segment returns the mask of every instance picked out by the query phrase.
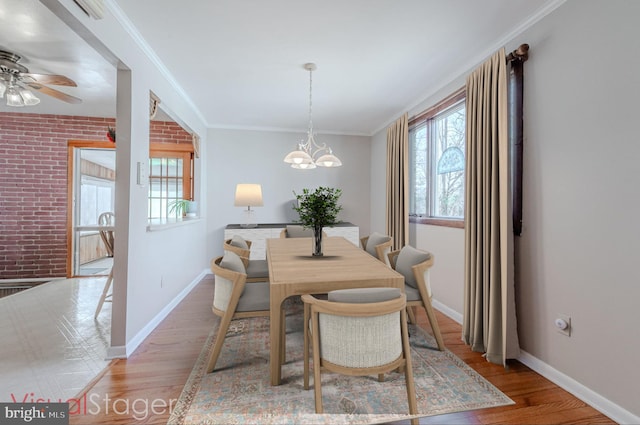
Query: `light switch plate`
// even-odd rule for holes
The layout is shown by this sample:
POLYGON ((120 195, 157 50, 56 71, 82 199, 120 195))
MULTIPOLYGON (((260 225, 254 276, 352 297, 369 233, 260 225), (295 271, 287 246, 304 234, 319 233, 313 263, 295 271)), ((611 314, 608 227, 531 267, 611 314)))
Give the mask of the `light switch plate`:
POLYGON ((137 162, 137 176, 136 181, 138 186, 144 186, 147 179, 147 176, 145 163, 141 162, 137 162))

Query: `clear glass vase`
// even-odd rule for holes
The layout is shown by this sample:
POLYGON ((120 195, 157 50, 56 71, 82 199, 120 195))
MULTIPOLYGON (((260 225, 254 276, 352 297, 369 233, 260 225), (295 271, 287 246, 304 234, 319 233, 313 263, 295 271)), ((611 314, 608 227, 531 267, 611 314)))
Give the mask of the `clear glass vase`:
POLYGON ((322 228, 318 229, 314 229, 314 235, 312 239, 312 255, 315 256, 323 256, 323 235, 322 228))

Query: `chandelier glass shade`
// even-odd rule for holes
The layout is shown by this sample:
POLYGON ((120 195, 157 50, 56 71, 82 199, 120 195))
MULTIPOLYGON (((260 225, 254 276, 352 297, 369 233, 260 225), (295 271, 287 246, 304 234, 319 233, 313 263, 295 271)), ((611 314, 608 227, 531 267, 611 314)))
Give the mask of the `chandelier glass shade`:
POLYGON ((316 142, 313 131, 312 110, 312 72, 317 69, 316 65, 312 63, 308 63, 303 66, 309 72, 309 124, 307 134, 307 140, 299 142, 296 149, 292 151, 284 157, 284 162, 290 164, 292 168, 299 169, 313 169, 318 166, 325 167, 337 167, 342 165, 340 159, 334 155, 331 149, 324 143, 320 144, 316 142))
POLYGON ((3 98, 6 93, 6 105, 14 107, 32 106, 40 103, 40 99, 35 96, 32 92, 18 83, 14 76, 10 75, 7 77, 0 75, 0 98, 3 98))

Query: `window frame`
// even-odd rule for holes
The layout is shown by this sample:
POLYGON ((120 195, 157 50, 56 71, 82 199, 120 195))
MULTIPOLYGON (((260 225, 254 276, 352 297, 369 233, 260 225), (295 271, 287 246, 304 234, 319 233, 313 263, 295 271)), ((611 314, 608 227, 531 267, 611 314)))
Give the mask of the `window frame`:
MULTIPOLYGON (((409 130, 421 125, 426 124, 432 119, 454 106, 458 103, 466 99, 466 87, 463 86, 447 97, 432 107, 411 118, 408 123, 409 130)), ((413 223, 456 228, 465 228, 465 218, 450 218, 426 216, 409 215, 409 222, 413 223)), ((429 193, 429 204, 432 200, 433 194, 429 193)), ((466 174, 466 166, 465 171, 466 174)))
MULTIPOLYGON (((193 145, 184 143, 176 144, 158 143, 150 142, 149 158, 179 158, 183 160, 182 180, 183 188, 183 199, 187 199, 193 201, 194 187, 194 149, 193 145)), ((151 177, 151 170, 149 167, 149 185, 151 177)), ((158 220, 152 218, 146 217, 150 220, 158 220)))

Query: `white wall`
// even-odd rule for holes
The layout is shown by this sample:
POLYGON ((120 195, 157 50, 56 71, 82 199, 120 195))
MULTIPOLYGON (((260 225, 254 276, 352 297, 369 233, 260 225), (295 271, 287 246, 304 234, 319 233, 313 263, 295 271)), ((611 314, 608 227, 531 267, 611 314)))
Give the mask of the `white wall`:
POLYGON ((370 218, 369 211, 369 183, 368 176, 370 152, 369 137, 324 135, 319 133, 316 137, 318 143, 326 142, 343 163, 342 168, 318 168, 311 170, 297 170, 282 161, 285 156, 305 134, 297 133, 214 129, 209 129, 206 164, 209 170, 206 188, 207 201, 210 206, 207 218, 207 254, 210 259, 221 254, 224 229, 227 224, 239 224, 245 220, 243 208, 233 206, 236 183, 258 183, 262 185, 264 207, 256 207, 255 219, 256 223, 273 223, 290 222, 297 219, 297 213, 292 210, 293 192, 301 193, 303 188, 313 189, 319 186, 337 187, 342 190, 340 202, 344 208, 337 218, 359 226, 361 234, 368 234, 370 218))
MULTIPOLYGON (((524 232, 517 242, 517 309, 521 347, 554 374, 559 375, 601 410, 625 422, 637 422, 640 411, 637 395, 640 389, 640 370, 636 353, 640 351, 638 301, 640 297, 640 274, 637 264, 640 223, 636 215, 640 208, 638 162, 640 155, 637 126, 637 100, 640 96, 640 28, 637 24, 640 2, 624 1, 570 0, 506 44, 507 52, 524 43, 531 44, 530 59, 525 65, 524 114, 524 232), (571 315, 573 328, 571 337, 563 336, 554 329, 553 321, 558 312, 571 315)), ((461 313, 463 271, 455 269, 455 264, 463 265, 463 239, 454 230, 438 230, 419 224, 411 238, 418 247, 435 252, 434 298, 461 313), (447 271, 440 274, 442 256, 447 257, 447 271)), ((372 170, 381 168, 384 135, 382 131, 372 138, 372 170)), ((381 183, 376 180, 372 185, 372 210, 377 210, 385 201, 374 189, 381 183)), ((372 228, 380 225, 380 216, 372 214, 372 228)), ((425 108, 440 99, 435 95, 424 103, 425 108)))
MULTIPOLYGON (((148 332, 180 293, 207 268, 205 229, 204 220, 182 227, 156 232, 147 232, 147 207, 148 187, 136 185, 136 166, 138 162, 147 163, 149 151, 149 90, 153 91, 167 108, 192 130, 200 134, 206 145, 206 128, 197 113, 137 45, 133 38, 107 8, 104 19, 97 21, 89 18, 70 0, 46 0, 46 5, 113 63, 118 66, 118 106, 116 127, 118 131, 116 177, 116 228, 111 351, 112 355, 128 355, 148 332)), ((200 206, 206 214, 206 203, 200 206)))

